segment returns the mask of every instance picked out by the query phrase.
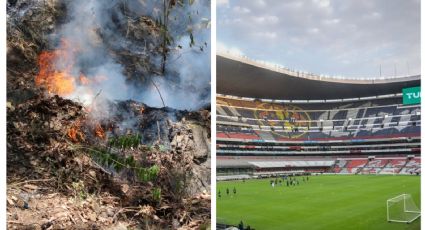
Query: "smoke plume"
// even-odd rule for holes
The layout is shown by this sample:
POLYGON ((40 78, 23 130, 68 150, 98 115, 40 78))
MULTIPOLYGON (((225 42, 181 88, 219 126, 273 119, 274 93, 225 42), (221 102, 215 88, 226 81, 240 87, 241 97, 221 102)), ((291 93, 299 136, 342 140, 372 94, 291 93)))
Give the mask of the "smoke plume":
POLYGON ((71 65, 70 74, 75 80, 75 90, 65 97, 87 104, 98 103, 104 100, 122 100, 133 99, 157 107, 163 106, 159 93, 154 84, 158 87, 166 106, 178 109, 184 109, 195 110, 210 103, 210 30, 209 26, 210 14, 210 1, 204 1, 196 0, 192 3, 186 2, 176 5, 170 9, 168 24, 168 32, 173 41, 169 41, 165 74, 158 71, 161 61, 161 52, 158 48, 162 39, 159 26, 147 26, 160 24, 163 17, 163 0, 146 1, 140 0, 74 0, 67 2, 67 13, 66 22, 54 33, 50 37, 52 48, 56 49, 61 46, 61 41, 66 40, 67 46, 63 48, 70 58, 59 58, 54 62, 57 68, 71 65), (88 79, 86 83, 81 76, 88 79))

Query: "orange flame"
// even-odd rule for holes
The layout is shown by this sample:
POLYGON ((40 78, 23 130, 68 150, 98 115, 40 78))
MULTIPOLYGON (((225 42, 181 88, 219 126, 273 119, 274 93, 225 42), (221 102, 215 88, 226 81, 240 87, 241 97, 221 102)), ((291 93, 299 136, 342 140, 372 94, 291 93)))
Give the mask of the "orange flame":
POLYGON ((82 75, 80 75, 79 80, 79 82, 83 85, 87 85, 91 82, 90 81, 86 76, 82 75))
POLYGON ((106 137, 105 133, 103 129, 99 123, 97 123, 95 129, 95 135, 98 137, 102 139, 105 139, 106 137))
POLYGON ((61 96, 65 96, 70 94, 74 91, 75 87, 75 80, 71 72, 74 63, 73 62, 76 50, 77 49, 69 49, 70 46, 66 40, 62 40, 59 48, 55 50, 49 51, 43 51, 39 56, 38 64, 39 66, 39 72, 35 79, 35 83, 39 86, 43 86, 47 89, 49 93, 57 94, 61 96))
POLYGON ((84 141, 84 135, 80 130, 81 125, 80 121, 78 121, 68 130, 67 134, 70 139, 74 142, 78 142, 79 140, 84 141))

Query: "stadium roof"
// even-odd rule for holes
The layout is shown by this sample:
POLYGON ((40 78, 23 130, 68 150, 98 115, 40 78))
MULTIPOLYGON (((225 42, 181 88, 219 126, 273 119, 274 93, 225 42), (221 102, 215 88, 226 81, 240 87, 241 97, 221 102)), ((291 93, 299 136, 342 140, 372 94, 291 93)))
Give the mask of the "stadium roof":
POLYGON ((334 162, 336 161, 331 161, 327 160, 329 161, 276 161, 274 162, 270 161, 266 161, 248 162, 251 164, 259 168, 275 168, 296 167, 327 167, 331 166, 336 163, 334 162))
POLYGON ((263 63, 250 60, 246 58, 229 55, 224 53, 217 54, 217 93, 221 94, 244 97, 267 99, 290 100, 312 100, 335 99, 365 97, 401 93, 403 88, 416 86, 420 86, 420 75, 399 77, 367 79, 368 78, 353 78, 331 77, 299 72, 263 63))
POLYGON ((223 160, 221 159, 217 159, 217 163, 216 161, 217 167, 222 168, 226 168, 243 167, 252 167, 253 165, 249 163, 245 160, 227 159, 223 160))

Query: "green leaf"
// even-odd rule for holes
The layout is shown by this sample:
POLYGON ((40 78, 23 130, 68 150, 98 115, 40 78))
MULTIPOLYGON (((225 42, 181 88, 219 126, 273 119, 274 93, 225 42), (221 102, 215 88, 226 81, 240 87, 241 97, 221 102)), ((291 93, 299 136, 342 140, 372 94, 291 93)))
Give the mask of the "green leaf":
POLYGON ((161 189, 159 188, 154 188, 152 192, 153 200, 157 202, 160 202, 161 198, 161 189))

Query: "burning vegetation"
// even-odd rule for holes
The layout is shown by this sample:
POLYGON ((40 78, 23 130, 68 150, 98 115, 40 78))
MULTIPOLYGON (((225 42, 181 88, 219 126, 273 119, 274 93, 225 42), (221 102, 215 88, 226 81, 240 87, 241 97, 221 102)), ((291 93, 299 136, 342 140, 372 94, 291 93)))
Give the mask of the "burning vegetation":
POLYGON ((67 96, 74 92, 75 88, 75 82, 71 72, 73 63, 71 59, 75 52, 76 51, 66 51, 69 49, 69 45, 66 40, 62 40, 60 48, 56 50, 50 51, 43 51, 39 56, 38 60, 39 72, 35 79, 35 84, 38 86, 44 86, 49 93, 54 95, 55 94, 62 96, 67 96), (59 60, 63 62, 61 66, 57 66, 59 60))
POLYGON ((7 2, 8 49, 7 78, 8 101, 7 106, 7 171, 8 175, 7 214, 9 228, 62 229, 66 228, 89 229, 205 229, 209 227, 210 213, 210 116, 208 103, 209 97, 209 68, 204 68, 210 61, 202 63, 202 70, 197 70, 198 61, 209 55, 205 38, 204 28, 206 15, 202 14, 210 3, 202 3, 195 1, 130 1, 112 0, 107 5, 102 1, 39 1, 20 0, 7 2), (182 102, 178 98, 195 98, 203 103, 194 104, 189 100, 182 102), (183 66, 182 60, 196 66, 183 66), (163 104, 170 106, 160 108, 150 107, 163 104), (192 108, 191 112, 174 108, 192 108), (186 69, 192 69, 197 78, 186 69), (151 105, 141 103, 144 99, 151 105), (208 73, 206 81, 203 72, 208 73), (174 17, 170 23, 168 17, 174 17))
POLYGON ((85 140, 84 135, 81 130, 81 122, 80 120, 76 120, 74 124, 68 129, 67 133, 68 137, 72 142, 77 143, 81 141, 84 142, 85 140))

